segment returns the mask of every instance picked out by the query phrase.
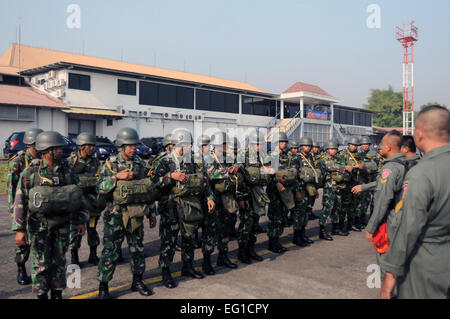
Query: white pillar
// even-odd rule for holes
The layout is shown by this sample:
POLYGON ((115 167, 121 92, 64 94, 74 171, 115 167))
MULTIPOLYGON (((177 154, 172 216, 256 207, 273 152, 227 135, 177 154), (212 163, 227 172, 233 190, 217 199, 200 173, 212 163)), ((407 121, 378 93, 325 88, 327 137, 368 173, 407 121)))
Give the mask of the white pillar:
POLYGON ((281 100, 280 103, 280 119, 284 119, 284 100, 281 100))
POLYGON ((304 118, 304 102, 303 98, 304 97, 300 98, 300 118, 304 118))
POLYGON ((330 119, 330 131, 329 135, 330 139, 333 137, 333 133, 334 119, 334 104, 332 103, 330 103, 330 112, 331 110, 330 119))

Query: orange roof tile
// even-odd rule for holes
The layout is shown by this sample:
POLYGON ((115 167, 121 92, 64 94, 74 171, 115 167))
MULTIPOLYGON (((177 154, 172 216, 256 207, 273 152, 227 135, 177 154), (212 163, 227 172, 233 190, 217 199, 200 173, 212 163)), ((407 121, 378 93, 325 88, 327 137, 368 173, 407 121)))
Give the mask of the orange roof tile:
POLYGON ((24 105, 45 107, 56 108, 70 108, 62 102, 57 99, 40 92, 29 87, 22 86, 6 85, 0 85, 0 104, 5 104, 24 105))
MULTIPOLYGON (((224 79, 208 76, 148 66, 89 56, 53 50, 46 49, 23 45, 20 45, 20 68, 22 71, 52 64, 59 62, 64 62, 106 69, 133 73, 192 82, 222 87, 262 93, 266 92, 247 83, 224 79)), ((19 67, 19 45, 14 43, 8 49, 0 58, 0 66, 19 67)))
POLYGON ((307 92, 332 97, 331 95, 319 87, 315 85, 313 85, 301 82, 297 82, 294 84, 285 91, 283 93, 305 92, 307 92))

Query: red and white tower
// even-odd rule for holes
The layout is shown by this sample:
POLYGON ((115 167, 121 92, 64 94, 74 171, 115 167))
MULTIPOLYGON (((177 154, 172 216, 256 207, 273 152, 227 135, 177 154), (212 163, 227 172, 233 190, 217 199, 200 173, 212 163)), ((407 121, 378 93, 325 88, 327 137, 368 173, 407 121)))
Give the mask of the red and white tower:
POLYGON ((418 29, 412 21, 410 24, 402 25, 396 27, 396 39, 403 45, 403 135, 414 135, 414 43, 418 41, 418 29))

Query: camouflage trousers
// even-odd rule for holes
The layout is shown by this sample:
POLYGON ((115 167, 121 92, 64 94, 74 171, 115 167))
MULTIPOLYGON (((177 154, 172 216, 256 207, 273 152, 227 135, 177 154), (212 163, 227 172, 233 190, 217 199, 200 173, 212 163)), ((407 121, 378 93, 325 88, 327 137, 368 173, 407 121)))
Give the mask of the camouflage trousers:
POLYGON ((228 253, 228 244, 230 240, 230 231, 232 227, 235 227, 236 221, 236 214, 231 214, 225 210, 220 200, 218 200, 216 209, 217 213, 217 243, 219 252, 228 253))
POLYGON ((29 231, 31 247, 31 267, 32 291, 38 295, 45 294, 50 290, 63 290, 66 286, 66 259, 65 255, 69 245, 69 225, 68 223, 58 228, 48 229, 45 223, 41 221, 33 221, 33 224, 29 223, 29 231))
POLYGON ((239 210, 239 219, 240 221, 238 231, 238 241, 239 245, 243 245, 245 246, 249 244, 254 245, 256 241, 257 229, 259 219, 259 215, 255 214, 251 206, 249 201, 245 201, 245 208, 239 210))
POLYGON ((195 231, 198 230, 200 223, 185 223, 182 218, 183 214, 182 207, 172 201, 170 201, 161 206, 160 213, 160 226, 159 230, 160 236, 160 248, 159 267, 170 267, 174 257, 178 235, 179 232, 181 235, 181 255, 183 262, 190 262, 194 260, 195 237, 195 231))
POLYGON ((371 192, 367 191, 365 192, 361 192, 357 197, 356 195, 357 200, 357 204, 356 208, 355 215, 357 218, 362 217, 364 217, 367 213, 371 200, 372 196, 371 192))
POLYGON ((306 227, 308 223, 309 219, 309 214, 311 214, 315 199, 315 196, 309 196, 305 189, 300 190, 303 200, 301 201, 295 201, 295 206, 292 211, 293 223, 293 230, 300 230, 306 227))
MULTIPOLYGON (((100 239, 96 228, 98 223, 99 217, 91 217, 88 223, 86 223, 87 240, 89 247, 97 247, 100 243, 100 239)), ((70 224, 70 241, 69 250, 76 250, 80 249, 81 245, 82 237, 78 235, 77 225, 70 224)))
POLYGON ((351 191, 352 187, 356 185, 357 184, 352 183, 348 183, 346 188, 342 191, 342 212, 343 216, 346 216, 348 220, 351 219, 355 218, 357 216, 357 212, 356 208, 358 204, 359 199, 358 195, 353 194, 351 191))
MULTIPOLYGON (((30 244, 26 244, 21 246, 16 246, 15 251, 15 262, 18 264, 24 264, 28 261, 30 253, 30 244)), ((29 238, 29 233, 28 236, 29 238)))
POLYGON ((269 218, 267 234, 269 238, 278 238, 282 235, 283 231, 283 217, 286 212, 286 208, 281 200, 280 196, 278 191, 274 185, 269 185, 267 188, 267 194, 270 200, 268 211, 268 220, 269 218))
MULTIPOLYGON (((103 248, 100 260, 98 266, 97 280, 101 282, 109 282, 113 276, 119 256, 119 250, 124 239, 126 237, 128 244, 131 257, 130 264, 132 274, 141 275, 145 272, 145 260, 143 240, 144 234, 144 228, 143 224, 131 233, 130 230, 130 222, 126 228, 123 226, 122 213, 106 209, 104 215, 104 227, 103 248)), ((137 219, 142 221, 144 217, 136 217, 137 219)))
POLYGON ((207 208, 205 206, 205 217, 202 223, 203 228, 202 233, 202 251, 204 255, 213 254, 214 248, 217 244, 217 223, 218 217, 216 209, 211 212, 207 212, 207 208))
POLYGON ((323 205, 321 213, 319 220, 319 226, 326 226, 327 221, 330 216, 332 223, 337 223, 341 220, 345 220, 345 215, 342 211, 342 194, 340 190, 336 190, 330 185, 326 185, 323 190, 322 206, 323 205))

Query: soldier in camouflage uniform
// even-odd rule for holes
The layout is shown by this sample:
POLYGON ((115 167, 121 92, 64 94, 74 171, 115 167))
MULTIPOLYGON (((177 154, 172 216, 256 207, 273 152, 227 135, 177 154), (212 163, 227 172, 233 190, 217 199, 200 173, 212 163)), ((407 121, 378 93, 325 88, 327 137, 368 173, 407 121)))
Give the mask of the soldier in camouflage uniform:
MULTIPOLYGON (((32 160, 38 158, 38 153, 35 148, 35 142, 36 138, 43 130, 37 128, 33 128, 25 131, 23 142, 27 146, 27 151, 21 151, 10 159, 8 163, 7 188, 8 196, 8 209, 11 218, 14 218, 14 202, 17 185, 19 181, 21 173, 28 167, 32 160)), ((15 261, 18 266, 17 282, 21 285, 27 285, 31 283, 31 279, 27 274, 25 264, 29 257, 30 251, 30 247, 29 243, 25 243, 24 245, 16 247, 15 254, 15 261)))
POLYGON ((316 168, 311 154, 310 153, 313 143, 312 139, 308 137, 303 137, 300 141, 301 150, 293 160, 292 165, 299 171, 299 177, 297 187, 295 190, 295 201, 293 229, 294 229, 293 243, 299 246, 306 247, 313 243, 306 235, 306 231, 305 231, 309 218, 309 214, 312 214, 312 209, 317 193, 317 185, 319 182, 320 174, 320 170, 316 168), (304 172, 309 172, 306 174, 300 174, 304 172))
MULTIPOLYGON (((154 292, 143 283, 142 278, 145 268, 145 261, 143 240, 144 232, 143 220, 146 215, 150 224, 150 228, 154 228, 156 224, 156 218, 152 216, 147 201, 141 200, 132 200, 123 204, 119 204, 120 198, 117 193, 123 197, 122 187, 126 181, 132 181, 134 185, 147 180, 148 168, 146 164, 136 153, 136 147, 140 141, 137 132, 131 128, 122 128, 117 134, 115 145, 120 148, 120 153, 107 159, 101 170, 97 184, 97 193, 107 197, 107 206, 104 212, 104 226, 103 251, 98 265, 99 299, 110 299, 108 284, 113 276, 119 255, 118 251, 123 240, 126 235, 131 257, 130 264, 133 277, 131 291, 137 291, 144 296, 151 296, 154 292), (119 183, 123 183, 120 189, 116 187, 119 183)), ((158 180, 158 188, 168 184, 172 181, 167 175, 158 180)))
MULTIPOLYGON (((159 159, 155 166, 155 170, 152 178, 155 180, 164 176, 169 176, 176 181, 171 184, 171 189, 163 195, 159 203, 160 207, 159 210, 161 218, 160 223, 160 231, 161 243, 159 265, 162 269, 163 282, 166 287, 171 288, 176 287, 176 283, 171 276, 170 270, 170 266, 173 260, 178 233, 181 232, 181 254, 183 263, 182 272, 182 276, 187 276, 192 278, 201 279, 205 276, 193 268, 195 237, 195 233, 204 217, 204 213, 199 194, 204 191, 205 187, 204 183, 205 179, 203 172, 193 160, 191 151, 192 139, 190 132, 186 130, 179 129, 172 132, 172 139, 177 142, 171 153, 159 159)), ((214 199, 209 192, 209 188, 207 188, 208 207, 210 211, 214 208, 214 199)))
POLYGON ((238 239, 239 249, 238 259, 246 264, 250 264, 251 260, 260 261, 264 259, 256 253, 254 248, 257 238, 257 227, 260 216, 266 215, 268 209, 269 199, 264 188, 268 183, 272 177, 273 171, 268 165, 267 157, 263 155, 266 141, 263 135, 254 131, 249 135, 248 140, 249 147, 245 155, 245 165, 243 169, 245 180, 242 190, 245 201, 245 207, 241 207, 239 212, 240 216, 239 235, 238 239))
POLYGON ((295 205, 292 190, 295 188, 297 172, 293 172, 295 169, 289 171, 288 169, 292 168, 287 149, 288 139, 286 133, 280 132, 272 137, 272 143, 275 147, 271 154, 270 158, 271 166, 276 172, 275 176, 267 187, 267 194, 270 200, 268 211, 268 215, 269 221, 267 234, 269 238, 268 249, 276 253, 284 253, 287 249, 280 244, 279 239, 283 231, 283 222, 284 211, 292 209, 295 205), (291 175, 287 176, 288 171, 289 172, 293 173, 291 175))
MULTIPOLYGON (((202 235, 201 246, 203 255, 202 270, 206 275, 214 275, 215 271, 211 264, 211 256, 217 243, 217 222, 218 218, 216 209, 209 211, 208 208, 208 200, 206 194, 202 193, 200 196, 203 209, 206 213, 200 226, 202 229, 202 235)), ((213 191, 212 191, 206 168, 205 158, 209 157, 212 163, 212 159, 208 151, 210 139, 207 135, 200 136, 198 144, 199 148, 199 158, 195 159, 199 168, 203 173, 205 177, 205 184, 211 190, 210 192, 213 196, 213 191)))
MULTIPOLYGON (((311 153, 314 163, 315 167, 316 167, 321 170, 321 166, 319 165, 322 159, 326 154, 326 152, 322 151, 320 151, 320 145, 317 141, 313 141, 313 146, 311 149, 311 153)), ((311 210, 311 212, 308 216, 309 220, 319 219, 318 218, 311 210)), ((317 184, 317 188, 323 188, 323 184, 324 180, 323 177, 318 186, 317 184)), ((323 172, 321 172, 322 176, 324 176, 323 172)), ((313 202, 312 208, 314 206, 313 202)), ((313 201, 315 202, 316 200, 313 201)))
POLYGON ((342 162, 347 166, 353 166, 354 168, 349 177, 351 178, 346 178, 346 187, 342 193, 342 206, 343 212, 347 217, 347 231, 353 230, 351 231, 361 232, 362 228, 357 217, 355 207, 357 207, 358 199, 351 191, 354 186, 361 184, 361 171, 363 168, 362 160, 358 153, 358 146, 360 145, 359 138, 355 137, 351 137, 348 143, 348 148, 343 150, 339 154, 342 162))
MULTIPOLYGON (((95 155, 95 148, 96 140, 95 136, 89 133, 82 133, 78 135, 76 143, 78 147, 78 151, 72 153, 68 158, 68 162, 72 167, 74 173, 79 179, 86 200, 88 204, 89 217, 89 221, 86 225, 87 233, 87 241, 90 248, 90 254, 88 260, 89 263, 97 265, 99 260, 97 256, 97 246, 101 243, 96 228, 102 210, 105 208, 97 198, 96 183, 100 166, 100 162, 95 155)), ((71 225, 70 239, 71 263, 80 266, 78 252, 81 245, 82 237, 78 235, 75 225, 71 225)))
MULTIPOLYGON (((232 214, 229 216, 231 221, 230 222, 229 234, 228 236, 230 240, 238 239, 239 235, 239 233, 236 227, 237 222, 238 218, 238 214, 232 214)), ((234 162, 235 163, 237 163, 238 154, 238 150, 240 146, 240 144, 237 138, 238 137, 234 137, 232 143, 227 144, 228 149, 227 152, 233 156, 234 162)), ((237 193, 238 197, 243 199, 244 194, 239 192, 237 193)))
POLYGON ((346 187, 344 180, 344 171, 351 172, 353 168, 349 166, 345 166, 337 155, 338 149, 338 143, 331 139, 325 146, 326 154, 320 162, 321 168, 324 173, 324 177, 325 181, 323 191, 323 198, 322 200, 323 206, 321 214, 319 218, 319 224, 320 228, 319 233, 319 238, 326 240, 334 240, 325 230, 328 217, 330 217, 332 222, 332 234, 335 235, 347 236, 348 234, 342 226, 345 219, 345 215, 342 210, 342 192, 346 187), (338 227, 340 223, 342 227, 338 227))
POLYGON ((206 167, 208 175, 217 203, 216 207, 218 220, 217 221, 217 241, 219 253, 217 261, 217 266, 224 266, 228 268, 237 268, 237 264, 231 262, 228 256, 229 231, 234 225, 232 215, 237 213, 239 209, 236 196, 238 192, 238 188, 239 184, 243 179, 239 172, 240 166, 234 164, 234 155, 227 151, 227 144, 229 144, 228 135, 224 132, 219 132, 212 135, 211 140, 211 145, 215 146, 211 154, 212 159, 208 158, 206 167))
POLYGON ((62 291, 66 286, 66 260, 65 256, 69 243, 69 231, 71 222, 77 225, 79 234, 83 235, 85 231, 85 226, 88 216, 84 209, 84 200, 81 189, 74 185, 78 182, 67 162, 62 159, 62 148, 65 144, 65 140, 59 133, 49 131, 39 134, 36 140, 36 150, 40 152, 42 159, 34 159, 21 175, 17 189, 14 206, 14 213, 15 217, 12 229, 16 232, 16 243, 20 245, 28 241, 27 229, 29 235, 32 257, 32 291, 37 294, 39 299, 48 299, 47 290, 51 290, 51 299, 62 299, 62 291), (52 197, 54 191, 60 192, 58 197, 66 195, 63 203, 52 197), (66 190, 68 186, 71 190, 66 190))
MULTIPOLYGON (((361 147, 358 154, 362 165, 363 163, 363 167, 360 171, 360 183, 365 184, 371 182, 376 179, 377 171, 377 165, 374 159, 375 156, 369 153, 371 142, 370 137, 365 136, 360 139, 361 147)), ((355 226, 362 229, 366 224, 366 216, 370 203, 372 199, 373 191, 369 191, 361 193, 357 197, 357 204, 355 212, 355 226)))

